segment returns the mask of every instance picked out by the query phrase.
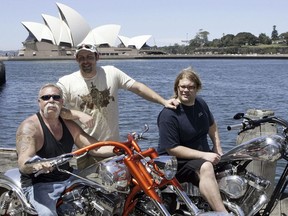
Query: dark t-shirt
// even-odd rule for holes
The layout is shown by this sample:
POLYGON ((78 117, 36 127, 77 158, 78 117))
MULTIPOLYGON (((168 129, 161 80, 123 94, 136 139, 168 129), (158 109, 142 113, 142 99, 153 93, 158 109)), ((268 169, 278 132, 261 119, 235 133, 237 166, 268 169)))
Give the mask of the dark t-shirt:
MULTIPOLYGON (((73 137, 63 121, 60 116, 59 119, 63 128, 63 134, 61 139, 58 142, 45 124, 39 112, 38 111, 37 115, 43 130, 44 136, 44 143, 42 148, 35 154, 43 158, 49 158, 58 156, 62 154, 72 152, 73 144, 74 146, 74 141, 73 137)), ((61 181, 68 179, 71 175, 64 173, 60 172, 54 168, 53 172, 46 174, 41 174, 35 178, 34 174, 27 175, 25 174, 21 174, 21 179, 22 187, 26 187, 36 183, 44 182, 48 182, 61 181)), ((73 167, 70 167, 69 162, 59 167, 62 169, 73 171, 73 167)))
POLYGON ((214 123, 214 117, 210 111, 208 106, 204 100, 200 97, 196 97, 194 106, 186 106, 182 104, 179 105, 176 110, 167 108, 163 108, 158 117, 159 136, 159 140, 158 149, 159 154, 167 154, 166 149, 172 148, 180 145, 183 146, 202 151, 210 151, 210 149, 207 138, 207 135, 209 131, 209 127, 214 123))

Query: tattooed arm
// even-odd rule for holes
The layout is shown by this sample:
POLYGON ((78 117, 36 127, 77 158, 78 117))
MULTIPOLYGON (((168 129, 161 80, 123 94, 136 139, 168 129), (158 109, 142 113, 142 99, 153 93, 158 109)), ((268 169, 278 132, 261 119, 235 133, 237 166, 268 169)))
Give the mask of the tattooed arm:
POLYGON ((47 171, 47 172, 52 170, 52 168, 49 163, 45 163, 33 165, 33 166, 29 165, 25 165, 25 162, 34 156, 35 156, 37 151, 42 147, 43 143, 43 137, 41 134, 42 130, 40 130, 39 125, 40 124, 37 124, 35 120, 36 116, 35 115, 30 117, 21 123, 17 130, 16 135, 16 149, 18 156, 18 165, 21 172, 26 174, 30 174, 41 169, 43 169, 47 171))

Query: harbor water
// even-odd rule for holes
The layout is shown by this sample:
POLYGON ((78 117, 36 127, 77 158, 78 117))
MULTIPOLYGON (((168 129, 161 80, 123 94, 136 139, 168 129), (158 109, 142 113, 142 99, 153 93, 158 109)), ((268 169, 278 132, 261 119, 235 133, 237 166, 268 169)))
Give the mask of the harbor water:
MULTIPOLYGON (((288 61, 284 60, 230 59, 177 59, 160 60, 99 60, 98 65, 113 65, 119 68, 138 81, 143 82, 165 98, 170 98, 173 94, 173 87, 174 79, 181 69, 191 66, 198 72, 203 83, 203 88, 200 94, 207 102, 217 122, 224 152, 235 145, 237 131, 227 131, 227 125, 239 123, 231 118, 238 112, 245 112, 250 109, 273 110, 276 116, 288 119, 288 86, 287 81, 288 61)), ((59 77, 78 70, 78 64, 73 60, 61 60, 57 61, 6 61, 6 83, 0 87, 0 148, 15 148, 15 135, 18 125, 27 117, 38 111, 37 97, 40 86, 49 82, 56 82, 59 77)), ((119 95, 119 103, 121 139, 125 140, 127 133, 141 130, 147 123, 151 129, 145 136, 147 140, 139 141, 142 148, 157 147, 158 131, 156 121, 162 105, 151 103, 128 91, 120 90, 119 95)), ((280 166, 277 170, 277 176, 284 167, 284 163, 280 161, 280 166)))

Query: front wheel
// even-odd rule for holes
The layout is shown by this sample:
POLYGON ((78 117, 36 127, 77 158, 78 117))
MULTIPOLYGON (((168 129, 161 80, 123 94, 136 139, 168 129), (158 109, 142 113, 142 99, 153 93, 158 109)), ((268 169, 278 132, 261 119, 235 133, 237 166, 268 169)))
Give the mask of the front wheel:
MULTIPOLYGON (((131 216, 158 216, 162 215, 159 211, 152 199, 147 196, 147 195, 143 193, 139 193, 137 199, 138 200, 136 205, 132 212, 128 215, 131 216)), ((161 195, 163 202, 164 205, 167 210, 171 215, 175 215, 177 204, 177 195, 173 193, 162 193, 161 195)))

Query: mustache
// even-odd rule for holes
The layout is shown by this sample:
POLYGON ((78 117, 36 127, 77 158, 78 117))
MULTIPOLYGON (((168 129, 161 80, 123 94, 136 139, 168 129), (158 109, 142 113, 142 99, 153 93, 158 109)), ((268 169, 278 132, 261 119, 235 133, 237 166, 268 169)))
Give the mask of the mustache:
POLYGON ((60 115, 60 108, 58 104, 54 103, 47 103, 45 107, 44 108, 44 115, 47 115, 48 113, 48 109, 51 108, 56 108, 57 115, 60 115))
POLYGON ((52 107, 52 108, 56 107, 54 108, 59 108, 59 106, 57 104, 53 103, 49 103, 45 106, 48 108, 52 107))

